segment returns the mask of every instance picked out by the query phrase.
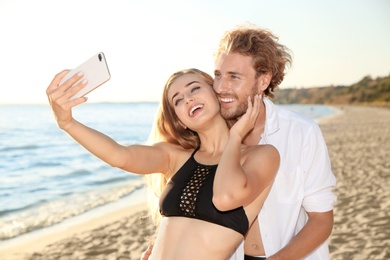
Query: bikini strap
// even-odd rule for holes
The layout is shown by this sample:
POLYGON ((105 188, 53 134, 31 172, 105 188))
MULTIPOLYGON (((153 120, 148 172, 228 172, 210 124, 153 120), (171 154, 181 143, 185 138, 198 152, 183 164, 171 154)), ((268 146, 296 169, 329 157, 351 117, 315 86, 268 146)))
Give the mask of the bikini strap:
POLYGON ((194 149, 193 154, 192 152, 191 156, 193 159, 195 154, 200 148, 200 146, 198 146, 198 147, 194 149))

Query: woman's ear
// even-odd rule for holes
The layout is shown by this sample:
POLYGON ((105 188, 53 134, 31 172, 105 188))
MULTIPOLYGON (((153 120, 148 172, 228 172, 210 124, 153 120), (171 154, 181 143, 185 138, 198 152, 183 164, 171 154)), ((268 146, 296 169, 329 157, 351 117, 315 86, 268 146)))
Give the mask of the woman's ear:
POLYGON ((271 81, 272 77, 272 73, 268 71, 268 72, 263 73, 259 76, 258 80, 259 88, 262 92, 266 89, 267 89, 271 81))

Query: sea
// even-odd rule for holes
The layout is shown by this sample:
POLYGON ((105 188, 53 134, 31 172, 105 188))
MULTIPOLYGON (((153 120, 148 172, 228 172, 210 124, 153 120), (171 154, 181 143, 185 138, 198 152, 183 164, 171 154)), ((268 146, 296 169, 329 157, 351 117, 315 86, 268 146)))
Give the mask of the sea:
MULTIPOLYGON (((38 230, 44 229, 87 214, 103 214, 107 211, 109 206, 122 207, 145 200, 146 193, 142 176, 127 172, 111 167, 93 156, 61 130, 58 128, 49 105, 0 105, 0 245, 4 242, 38 230)), ((73 109, 73 114, 76 119, 91 127, 108 135, 119 143, 126 145, 147 142, 158 107, 158 102, 130 102, 128 103, 89 103, 81 105, 73 109)), ((336 110, 332 107, 321 105, 278 105, 304 114, 315 120, 334 114, 336 110)))

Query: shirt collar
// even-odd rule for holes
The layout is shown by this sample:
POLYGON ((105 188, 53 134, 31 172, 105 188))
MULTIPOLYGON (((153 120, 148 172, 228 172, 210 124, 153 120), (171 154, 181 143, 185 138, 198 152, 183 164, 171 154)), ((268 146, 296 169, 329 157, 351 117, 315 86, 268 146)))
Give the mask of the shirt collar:
POLYGON ((263 101, 265 105, 266 111, 266 116, 264 129, 263 138, 266 143, 266 141, 268 136, 269 136, 275 133, 279 130, 279 126, 278 113, 276 105, 267 97, 263 97, 263 101))

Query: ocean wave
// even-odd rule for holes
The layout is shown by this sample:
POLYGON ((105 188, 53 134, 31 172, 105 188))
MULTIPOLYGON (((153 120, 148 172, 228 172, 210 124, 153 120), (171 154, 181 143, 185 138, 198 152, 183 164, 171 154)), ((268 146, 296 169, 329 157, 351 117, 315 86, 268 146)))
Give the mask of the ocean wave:
MULTIPOLYGON (((15 213, 25 211, 32 208, 36 207, 38 205, 43 204, 41 203, 48 201, 46 200, 41 200, 41 201, 34 203, 30 204, 20 207, 12 207, 12 206, 7 208, 0 211, 0 218, 4 216, 6 216, 15 213)), ((0 222, 1 224, 1 220, 0 222)))
POLYGON ((37 188, 32 188, 28 190, 29 194, 34 194, 34 193, 47 191, 50 190, 46 187, 35 187, 37 188))
POLYGON ((6 152, 20 150, 32 150, 40 148, 38 145, 23 145, 25 146, 20 146, 8 147, 0 148, 0 152, 6 152))
POLYGON ((37 162, 33 164, 32 163, 31 167, 40 168, 51 167, 62 166, 62 163, 56 162, 37 162))
POLYGON ((97 180, 91 181, 86 183, 86 185, 95 186, 105 185, 109 184, 118 183, 132 179, 129 174, 128 176, 123 176, 111 178, 106 179, 102 180, 97 180))
POLYGON ((92 172, 84 169, 78 169, 76 170, 71 172, 65 175, 60 175, 55 177, 61 179, 66 178, 72 178, 72 179, 76 177, 88 176, 92 174, 92 172))
POLYGON ((144 187, 143 182, 139 181, 122 186, 113 187, 103 190, 96 190, 84 194, 72 196, 54 201, 47 202, 36 206, 31 205, 24 208, 23 210, 4 217, 0 217, 0 241, 12 238, 32 231, 59 223, 67 219, 81 214, 85 212, 108 203, 116 201, 144 187))

